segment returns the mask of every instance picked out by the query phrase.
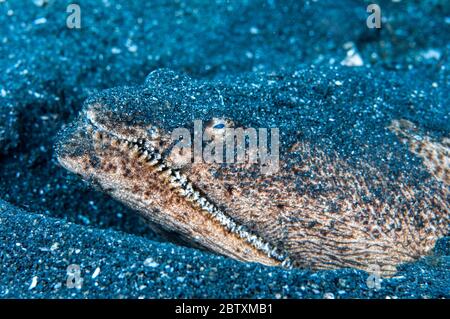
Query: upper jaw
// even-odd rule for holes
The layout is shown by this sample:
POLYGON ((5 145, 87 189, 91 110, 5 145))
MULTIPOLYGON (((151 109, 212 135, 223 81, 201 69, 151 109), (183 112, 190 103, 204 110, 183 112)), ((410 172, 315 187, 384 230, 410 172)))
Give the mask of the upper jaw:
POLYGON ((106 107, 98 103, 94 103, 96 104, 86 105, 82 113, 85 121, 93 130, 106 133, 110 136, 118 139, 124 141, 137 144, 143 144, 150 148, 156 146, 154 142, 159 139, 159 129, 147 124, 141 123, 130 123, 121 117, 116 115, 106 107))
POLYGON ((125 123, 108 116, 108 110, 104 111, 99 104, 94 105, 88 105, 84 107, 77 120, 70 124, 60 132, 55 145, 55 152, 59 163, 65 168, 75 173, 85 176, 91 175, 91 171, 94 167, 99 155, 95 146, 100 144, 109 145, 111 142, 126 145, 130 150, 137 149, 142 153, 148 154, 152 156, 160 156, 160 149, 164 149, 164 144, 160 144, 160 137, 159 130, 155 129, 150 130, 137 125, 135 126, 131 125, 129 126, 125 123))
POLYGON ((65 168, 75 173, 82 175, 87 175, 86 167, 91 166, 87 164, 94 162, 96 157, 92 141, 87 124, 80 116, 76 121, 70 124, 58 133, 57 139, 55 145, 55 152, 58 162, 65 168))

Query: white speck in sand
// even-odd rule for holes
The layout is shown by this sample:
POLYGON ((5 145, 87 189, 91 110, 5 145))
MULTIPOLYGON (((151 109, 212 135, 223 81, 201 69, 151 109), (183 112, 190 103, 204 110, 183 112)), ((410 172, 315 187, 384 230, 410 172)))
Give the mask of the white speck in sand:
POLYGON ((356 50, 352 48, 353 49, 348 50, 345 59, 341 61, 341 65, 352 67, 362 66, 365 64, 364 63, 360 55, 356 50))
POLYGON ((44 24, 48 21, 47 20, 44 16, 43 18, 39 18, 35 20, 34 19, 34 24, 38 25, 43 24, 44 24))
POLYGON ((134 44, 128 47, 128 51, 132 53, 137 52, 138 48, 136 44, 135 46, 134 44))
POLYGON ((36 6, 41 7, 42 7, 46 4, 47 4, 48 1, 46 0, 33 0, 33 2, 36 6))
POLYGON ((30 290, 36 287, 37 286, 38 278, 39 277, 35 276, 32 278, 32 281, 29 287, 29 291, 30 290))
POLYGON ((121 53, 121 49, 116 47, 114 47, 111 49, 111 53, 116 55, 121 53))
POLYGON ((259 29, 255 27, 251 27, 250 29, 250 33, 254 35, 259 33, 259 29))
POLYGON ((100 267, 97 267, 92 275, 92 279, 95 279, 100 273, 100 267))
POLYGON ((326 299, 335 299, 335 297, 333 293, 327 292, 328 293, 324 293, 323 298, 326 299))
POLYGON ((441 57, 441 52, 435 49, 429 49, 420 53, 423 58, 428 60, 431 59, 439 60, 441 57))
POLYGON ((144 261, 144 266, 151 267, 155 268, 156 267, 160 265, 156 262, 150 257, 148 258, 144 261))
POLYGON ((126 46, 129 52, 133 53, 137 52, 138 48, 138 46, 136 44, 135 45, 131 39, 127 39, 126 44, 126 46))
POLYGON ((185 278, 186 277, 182 277, 180 276, 176 278, 177 281, 181 283, 184 282, 185 278))

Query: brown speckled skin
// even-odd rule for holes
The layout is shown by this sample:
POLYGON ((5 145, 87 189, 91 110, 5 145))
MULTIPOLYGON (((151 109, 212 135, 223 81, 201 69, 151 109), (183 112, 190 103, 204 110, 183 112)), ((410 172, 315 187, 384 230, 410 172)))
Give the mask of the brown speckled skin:
MULTIPOLYGON (((261 174, 259 165, 194 163, 183 167, 180 171, 191 181, 195 189, 225 214, 289 258, 290 266, 317 269, 351 267, 367 270, 377 264, 385 275, 392 274, 398 264, 416 259, 429 253, 438 238, 448 233, 450 211, 448 174, 449 144, 426 137, 424 132, 417 132, 422 138, 422 149, 434 149, 436 153, 427 157, 420 151, 416 152, 415 137, 402 128, 399 121, 385 124, 386 134, 393 134, 410 147, 411 153, 423 158, 422 169, 431 171, 422 183, 411 183, 410 171, 403 171, 393 178, 368 161, 352 162, 337 152, 329 151, 300 138, 295 142, 289 142, 281 148, 280 171, 272 175, 261 174), (383 196, 374 196, 376 190, 381 190, 383 196)), ((178 188, 172 185, 167 176, 149 163, 140 151, 124 144, 125 140, 141 139, 164 155, 170 144, 170 126, 158 125, 158 120, 136 121, 121 118, 103 99, 94 99, 87 102, 79 119, 68 128, 59 144, 58 159, 64 167, 97 184, 113 197, 135 209, 152 222, 214 252, 245 261, 257 262, 269 265, 280 265, 282 260, 271 257, 241 237, 225 228, 197 205, 180 194, 178 188), (158 127, 157 134, 150 136, 148 130, 158 127)), ((394 149, 386 149, 385 156, 393 158, 398 156, 394 149)), ((168 156, 162 160, 169 167, 175 167, 168 156)), ((184 127, 191 128, 192 122, 186 116, 184 127)), ((163 108, 165 103, 157 101, 154 107, 163 108)))

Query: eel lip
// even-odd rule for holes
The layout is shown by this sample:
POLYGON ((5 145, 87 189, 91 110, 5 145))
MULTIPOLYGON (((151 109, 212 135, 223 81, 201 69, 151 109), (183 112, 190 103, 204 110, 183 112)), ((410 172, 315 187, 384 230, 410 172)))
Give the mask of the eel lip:
POLYGON ((161 137, 160 130, 151 124, 149 124, 147 119, 144 119, 142 114, 134 113, 123 113, 119 112, 116 114, 110 110, 107 105, 105 105, 99 102, 95 102, 91 103, 86 103, 81 114, 86 125, 101 132, 105 132, 109 135, 121 140, 125 140, 133 143, 142 142, 142 143, 146 142, 152 144, 153 142, 161 137))
POLYGON ((77 120, 69 124, 59 132, 56 138, 56 142, 54 148, 57 160, 58 160, 59 164, 68 170, 83 176, 85 172, 84 166, 85 167, 84 163, 91 163, 94 157, 93 147, 91 137, 89 133, 90 127, 80 116, 77 120))

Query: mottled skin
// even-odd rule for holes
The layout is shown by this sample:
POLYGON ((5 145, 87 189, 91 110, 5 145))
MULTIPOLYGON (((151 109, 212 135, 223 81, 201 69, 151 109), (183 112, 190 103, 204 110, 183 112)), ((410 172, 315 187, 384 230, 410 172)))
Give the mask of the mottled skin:
MULTIPOLYGON (((418 128, 411 134, 412 123, 395 119, 387 112, 376 122, 364 114, 359 118, 368 129, 366 140, 351 138, 357 134, 352 115, 346 115, 346 104, 335 99, 328 107, 318 100, 310 107, 301 101, 308 97, 308 90, 321 83, 321 73, 307 85, 301 75, 262 75, 249 83, 248 79, 238 79, 234 85, 227 82, 199 82, 169 71, 162 70, 150 74, 144 85, 107 90, 87 100, 78 119, 63 131, 57 146, 58 161, 67 169, 98 185, 108 194, 138 211, 155 227, 180 236, 191 243, 239 260, 265 264, 322 269, 349 267, 367 270, 379 265, 384 275, 392 274, 398 264, 416 259, 429 253, 438 238, 448 233, 449 221, 449 141, 434 140, 418 128), (200 119, 208 123, 217 118, 234 127, 279 127, 281 133, 280 170, 274 175, 261 174, 259 165, 192 163, 180 168, 171 155, 171 131, 178 127, 192 129, 194 119, 200 119), (310 114, 321 108, 331 116, 329 121, 322 121, 310 114), (326 129, 331 121, 336 129, 317 141, 314 136, 326 129), (416 141, 421 135, 423 143, 421 150, 431 148, 435 153, 416 151, 416 141), (177 178, 176 173, 186 177, 192 184, 190 190, 177 178)), ((361 103, 356 96, 355 104, 361 103)))

